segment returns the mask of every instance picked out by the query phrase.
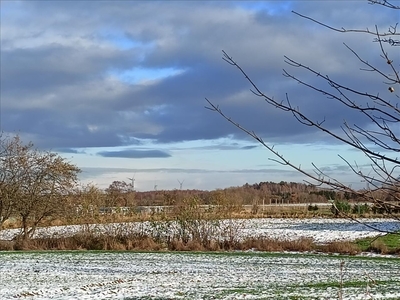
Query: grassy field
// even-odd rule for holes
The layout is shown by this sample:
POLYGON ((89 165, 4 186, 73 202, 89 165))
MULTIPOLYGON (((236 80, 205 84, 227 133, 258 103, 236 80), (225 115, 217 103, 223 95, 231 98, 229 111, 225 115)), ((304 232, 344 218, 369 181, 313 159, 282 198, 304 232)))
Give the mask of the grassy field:
POLYGON ((355 241, 355 243, 361 251, 370 251, 385 254, 400 254, 400 231, 396 234, 389 234, 382 236, 374 238, 368 238, 362 239, 355 241))

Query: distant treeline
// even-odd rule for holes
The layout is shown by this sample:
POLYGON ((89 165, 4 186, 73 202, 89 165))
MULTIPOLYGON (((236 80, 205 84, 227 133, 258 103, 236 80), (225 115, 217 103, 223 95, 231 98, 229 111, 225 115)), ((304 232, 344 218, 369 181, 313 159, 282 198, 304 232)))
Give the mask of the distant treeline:
POLYGON ((251 205, 265 203, 265 204, 282 203, 313 203, 324 202, 327 200, 344 200, 357 201, 359 197, 355 194, 345 193, 326 189, 322 189, 309 184, 282 181, 278 183, 272 182, 262 182, 251 184, 246 183, 242 186, 225 188, 212 191, 196 190, 163 190, 140 192, 136 191, 134 196, 136 205, 173 205, 180 198, 190 196, 194 196, 200 200, 203 204, 213 204, 216 200, 219 201, 223 198, 227 201, 241 205, 251 205))

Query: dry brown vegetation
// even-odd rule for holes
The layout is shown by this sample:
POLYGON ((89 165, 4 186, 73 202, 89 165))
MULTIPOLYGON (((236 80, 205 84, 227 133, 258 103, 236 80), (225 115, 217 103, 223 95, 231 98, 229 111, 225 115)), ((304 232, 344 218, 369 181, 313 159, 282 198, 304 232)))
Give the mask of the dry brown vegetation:
MULTIPOLYGON (((239 239, 240 222, 226 222, 226 220, 238 218, 267 217, 292 217, 333 216, 330 206, 319 207, 312 205, 285 206, 277 205, 259 206, 255 212, 255 205, 244 205, 236 198, 237 202, 228 201, 229 193, 222 191, 210 192, 207 205, 202 197, 186 191, 175 191, 168 193, 164 193, 164 206, 133 207, 129 210, 119 210, 117 206, 112 209, 101 213, 100 209, 107 194, 98 189, 90 186, 80 190, 71 203, 82 203, 78 210, 72 210, 62 218, 55 218, 51 217, 43 219, 42 224, 47 226, 67 224, 83 224, 85 229, 73 236, 25 239, 21 236, 12 241, 0 241, 0 250, 105 250, 128 251, 232 251, 236 250, 271 251, 277 252, 286 251, 338 253, 349 254, 355 254, 361 251, 353 242, 334 242, 323 245, 316 245, 312 239, 304 238, 297 240, 282 240, 259 237, 248 238, 244 240, 239 239), (150 222, 151 226, 150 232, 127 226, 129 221, 150 222), (89 224, 102 224, 108 227, 107 231, 101 233, 89 224), (112 227, 116 223, 125 224, 118 227, 112 227), (173 232, 171 236, 171 228, 175 228, 173 232), (217 231, 219 238, 215 238, 217 231)), ((3 224, 11 228, 18 228, 21 224, 17 219, 12 222, 8 221, 3 224)), ((385 252, 384 245, 373 245, 381 253, 385 252)), ((251 191, 253 187, 244 186, 243 190, 251 191)), ((129 195, 125 195, 120 199, 127 199, 129 195)), ((279 184, 280 188, 286 184, 279 184)))
MULTIPOLYGON (((135 235, 119 236, 88 234, 80 233, 70 237, 60 237, 42 238, 26 240, 8 241, 0 241, 0 250, 73 250, 102 250, 125 251, 236 251, 255 251, 278 252, 288 251, 297 252, 318 252, 348 254, 352 255, 362 252, 355 244, 348 242, 333 242, 322 245, 315 244, 311 238, 304 238, 296 240, 283 240, 264 238, 249 238, 243 241, 222 241, 210 240, 205 243, 198 240, 192 239, 185 242, 181 239, 177 238, 169 240, 161 240, 155 237, 135 235)), ((385 252, 380 251, 383 255, 385 252)))
POLYGON ((351 242, 347 241, 340 242, 336 241, 323 245, 319 245, 318 249, 322 252, 331 253, 335 253, 348 254, 353 255, 361 252, 361 251, 357 245, 351 242))

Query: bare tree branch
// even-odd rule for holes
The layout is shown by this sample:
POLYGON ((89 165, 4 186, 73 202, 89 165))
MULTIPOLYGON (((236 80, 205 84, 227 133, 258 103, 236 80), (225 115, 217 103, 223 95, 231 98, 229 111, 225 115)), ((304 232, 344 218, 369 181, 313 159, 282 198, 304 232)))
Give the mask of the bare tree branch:
POLYGON ((380 5, 393 9, 400 9, 400 6, 392 4, 392 3, 386 0, 368 0, 368 3, 371 4, 376 4, 380 5))
MULTIPOLYGON (((305 113, 299 107, 293 106, 287 93, 284 100, 278 100, 264 93, 255 83, 242 67, 224 50, 222 59, 241 73, 250 84, 250 90, 254 95, 263 99, 265 103, 281 110, 289 113, 301 124, 316 129, 359 152, 369 159, 368 172, 364 172, 362 168, 355 163, 351 163, 343 157, 339 156, 353 173, 357 175, 369 188, 357 190, 324 172, 321 168, 312 163, 313 171, 308 171, 292 163, 254 132, 237 123, 224 113, 220 107, 206 98, 208 104, 207 109, 216 112, 226 120, 258 142, 275 156, 270 160, 293 169, 304 175, 314 186, 327 186, 339 191, 353 193, 366 201, 371 203, 396 219, 400 220, 400 218, 392 212, 400 209, 400 178, 397 174, 400 166, 400 135, 400 109, 397 102, 389 100, 390 97, 359 90, 315 70, 311 67, 285 56, 285 61, 290 67, 301 69, 315 76, 328 87, 321 87, 313 83, 309 83, 284 69, 282 75, 323 96, 330 101, 339 102, 344 108, 364 116, 371 125, 367 128, 355 124, 351 125, 344 119, 342 127, 342 134, 333 131, 325 123, 325 118, 315 120, 305 113)), ((360 71, 372 72, 378 76, 384 84, 389 85, 388 94, 400 98, 396 90, 400 90, 400 78, 398 68, 385 49, 384 44, 390 41, 388 45, 398 45, 394 38, 400 35, 397 31, 397 24, 389 28, 387 32, 381 33, 376 25, 374 32, 368 29, 354 29, 336 28, 299 13, 292 12, 296 15, 334 31, 344 33, 357 33, 373 35, 378 43, 384 67, 369 62, 359 55, 356 51, 346 44, 343 45, 365 66, 360 71)), ((400 7, 384 0, 369 0, 369 4, 377 4, 392 9, 400 9, 400 7)), ((357 221, 349 215, 345 214, 344 216, 357 221)), ((371 227, 375 230, 381 230, 371 227)))

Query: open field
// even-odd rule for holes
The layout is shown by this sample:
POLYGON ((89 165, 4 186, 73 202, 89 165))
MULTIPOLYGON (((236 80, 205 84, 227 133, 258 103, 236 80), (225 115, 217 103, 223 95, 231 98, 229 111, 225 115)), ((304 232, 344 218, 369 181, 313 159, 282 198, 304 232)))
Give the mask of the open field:
POLYGON ((0 252, 0 299, 24 298, 33 300, 46 299, 234 299, 338 299, 341 277, 343 281, 342 290, 344 299, 400 299, 400 260, 392 258, 368 258, 319 255, 247 253, 240 252, 226 253, 183 253, 89 252, 0 252), (344 262, 342 272, 340 266, 344 262))
MULTIPOLYGON (((240 219, 222 220, 220 225, 214 228, 219 229, 214 232, 215 238, 221 238, 222 232, 226 233, 227 229, 233 230, 234 237, 238 239, 243 239, 249 237, 267 237, 272 239, 293 240, 304 238, 311 238, 317 243, 323 243, 335 241, 353 240, 381 235, 383 234, 375 229, 390 231, 400 231, 400 222, 390 219, 358 219, 360 223, 347 219, 333 218, 311 218, 307 219, 275 218, 266 218, 262 219, 240 219)), ((154 223, 150 222, 132 222, 130 223, 120 223, 81 225, 60 226, 44 227, 37 230, 35 237, 53 237, 70 236, 77 233, 87 231, 108 234, 110 235, 115 234, 135 232, 142 232, 151 236, 155 234, 154 230, 158 230, 157 234, 166 235, 174 235, 178 229, 177 224, 172 222, 167 227, 160 226, 154 227, 154 223)), ((0 230, 0 240, 12 240, 20 231, 19 229, 0 230)))
MULTIPOLYGON (((135 252, 117 251, 113 252, 97 251, 15 252, 0 252, 0 299, 121 299, 125 300, 142 299, 316 299, 339 299, 339 291, 343 294, 343 299, 400 299, 400 261, 398 257, 390 256, 369 257, 361 256, 316 255, 293 253, 268 253, 252 251, 210 252, 135 252)), ((218 226, 222 231, 212 231, 214 239, 228 239, 230 230, 235 239, 242 240, 253 237, 288 240, 311 239, 318 244, 375 237, 382 234, 374 229, 396 231, 400 230, 400 222, 389 219, 358 219, 362 224, 346 219, 333 218, 295 219, 266 218, 262 219, 233 219, 221 220, 218 226)), ((87 231, 100 236, 108 236, 141 232, 148 236, 162 235, 167 239, 183 228, 176 223, 168 223, 135 222, 121 223, 63 226, 40 228, 35 237, 57 237, 70 236, 87 231)), ((11 240, 19 233, 19 229, 0 230, 0 239, 11 240)), ((400 236, 394 235, 392 242, 397 248, 400 236)))

